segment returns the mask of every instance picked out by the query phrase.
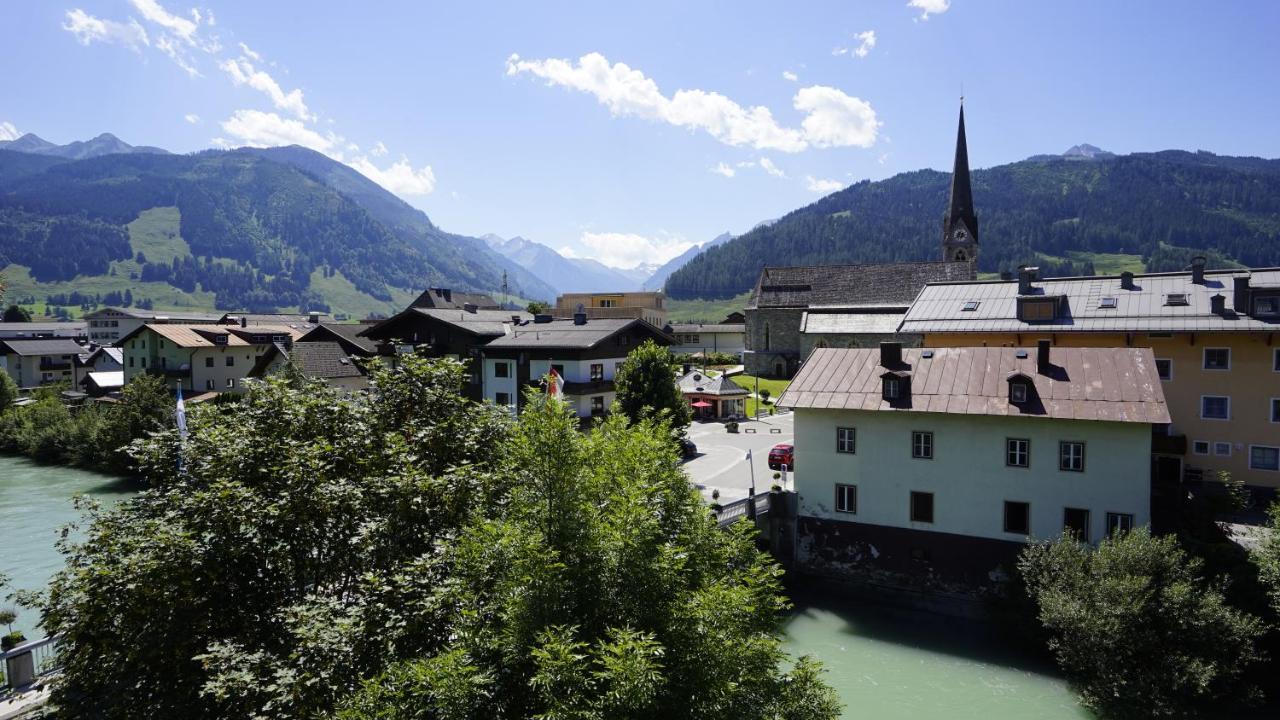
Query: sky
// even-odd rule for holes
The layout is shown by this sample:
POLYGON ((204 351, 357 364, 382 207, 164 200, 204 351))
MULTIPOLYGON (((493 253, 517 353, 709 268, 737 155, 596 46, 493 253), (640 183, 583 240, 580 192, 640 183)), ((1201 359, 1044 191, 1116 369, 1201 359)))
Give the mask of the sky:
POLYGON ((474 235, 524 236, 564 252, 625 268, 663 261, 724 232, 740 233, 850 184, 923 168, 951 169, 959 98, 964 95, 971 166, 990 167, 1087 142, 1117 153, 1177 149, 1280 158, 1279 2, 907 0, 783 3, 738 1, 614 3, 339 2, 124 0, 6 0, 0 6, 0 140, 30 131, 59 144, 111 131, 127 142, 189 152, 211 147, 306 145, 348 164, 424 211, 445 230, 474 235))

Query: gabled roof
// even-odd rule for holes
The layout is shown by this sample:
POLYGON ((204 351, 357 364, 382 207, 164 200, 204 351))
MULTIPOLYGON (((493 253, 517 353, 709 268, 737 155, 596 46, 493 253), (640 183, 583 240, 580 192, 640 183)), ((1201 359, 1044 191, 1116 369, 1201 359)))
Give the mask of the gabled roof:
POLYGON ((865 312, 843 313, 822 313, 806 312, 802 315, 799 332, 809 334, 894 334, 905 315, 903 312, 865 312))
POLYGON ((1263 318, 1229 312, 1217 315, 1211 311, 1212 296, 1222 295, 1228 312, 1233 306, 1234 279, 1248 277, 1254 289, 1280 288, 1280 267, 1267 269, 1206 271, 1204 284, 1193 283, 1191 272, 1181 272, 1134 275, 1132 289, 1123 289, 1121 276, 1095 276, 1033 280, 1034 296, 1065 298, 1065 307, 1054 321, 1030 323, 1018 318, 1019 284, 1017 280, 927 284, 911 306, 899 328, 901 332, 917 333, 940 332, 1075 332, 1274 331, 1280 328, 1280 317, 1263 318), (1186 294, 1186 305, 1168 304, 1169 294, 1186 294), (1103 307, 1102 298, 1114 298, 1114 307, 1103 307), (976 303, 976 309, 964 310, 966 303, 976 303))
POLYGON ((124 383, 124 370, 118 371, 95 371, 87 374, 87 381, 101 389, 117 389, 123 387, 124 383))
POLYGON ((763 268, 747 305, 747 309, 784 308, 844 308, 866 306, 895 306, 907 308, 926 283, 934 282, 970 280, 972 270, 968 262, 908 262, 907 263, 771 267, 763 268))
POLYGON ((428 288, 410 303, 410 308, 440 309, 462 309, 469 304, 479 309, 488 309, 499 310, 501 306, 488 295, 477 293, 460 292, 445 288, 428 288))
POLYGON ((303 334, 295 328, 281 325, 258 325, 242 328, 236 325, 158 323, 148 323, 117 341, 118 346, 123 347, 125 342, 146 331, 151 331, 182 348, 227 347, 240 347, 270 342, 267 336, 283 336, 295 341, 303 334), (214 343, 213 338, 219 336, 226 336, 226 343, 214 343))
POLYGON ((364 374, 338 342, 325 342, 298 342, 287 348, 280 344, 274 344, 260 357, 249 374, 250 377, 263 377, 278 357, 291 364, 306 377, 316 379, 331 379, 359 377, 364 374))
POLYGON ((1010 347, 961 347, 929 349, 902 349, 902 364, 888 369, 880 365, 880 349, 816 349, 776 404, 795 408, 1041 417, 1063 419, 1164 424, 1170 420, 1153 355, 1149 348, 1051 348, 1050 367, 1040 373, 1035 352, 1010 347), (910 396, 892 404, 882 398, 881 376, 890 369, 910 373, 910 396), (1027 402, 1016 405, 1009 402, 1007 380, 1011 373, 1022 373, 1033 380, 1027 402))
POLYGON ((10 339, 0 340, 0 353, 7 354, 11 353, 21 356, 69 355, 76 356, 84 351, 84 347, 67 338, 52 338, 48 339, 10 339))
POLYGON ((460 309, 434 309, 412 307, 388 319, 366 328, 360 335, 375 340, 415 340, 412 336, 403 334, 402 325, 416 321, 429 320, 448 324, 454 329, 483 338, 498 337, 506 333, 506 327, 512 323, 513 318, 519 317, 521 322, 532 321, 533 316, 526 312, 499 310, 478 310, 471 312, 460 309))
POLYGON ((224 316, 223 314, 180 310, 145 310, 137 308, 103 307, 85 314, 84 318, 91 319, 96 318, 111 312, 116 313, 129 318, 170 322, 189 322, 194 323, 207 322, 211 323, 219 321, 224 316))
POLYGON ((375 326, 367 324, 322 323, 314 327, 300 338, 298 342, 336 341, 344 345, 344 349, 350 352, 357 352, 368 355, 376 354, 378 349, 378 343, 370 338, 363 335, 364 332, 375 326))
MULTIPOLYGON (((530 323, 511 328, 508 334, 496 338, 486 345, 486 349, 520 348, 539 349, 589 349, 625 331, 638 330, 666 344, 673 344, 674 338, 642 319, 592 319, 580 325, 569 319, 556 319, 546 323, 530 323)), ((628 349, 640 343, 629 344, 628 349)))
POLYGON ((750 391, 738 385, 729 377, 723 374, 713 377, 709 377, 699 371, 693 371, 681 378, 677 383, 682 393, 727 396, 749 395, 750 391))

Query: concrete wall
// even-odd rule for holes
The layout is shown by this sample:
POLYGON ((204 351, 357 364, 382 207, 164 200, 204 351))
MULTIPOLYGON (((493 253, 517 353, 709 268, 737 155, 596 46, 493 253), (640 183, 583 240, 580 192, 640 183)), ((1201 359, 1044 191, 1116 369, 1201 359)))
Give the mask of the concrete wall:
POLYGON ((780 362, 786 371, 781 375, 789 377, 797 368, 802 357, 800 353, 800 322, 805 308, 792 309, 749 309, 745 312, 746 318, 745 349, 753 351, 745 354, 746 373, 751 375, 778 376, 777 369, 780 362))
POLYGON ((842 411, 797 409, 795 425, 796 467, 793 477, 799 497, 799 516, 1018 542, 1027 537, 1003 532, 1003 504, 1005 500, 1030 503, 1030 531, 1033 538, 1055 537, 1062 532, 1065 507, 1090 509, 1090 539, 1097 540, 1105 535, 1106 512, 1132 513, 1136 526, 1150 522, 1150 426, 1146 424, 899 412, 842 411), (1059 440, 1086 443, 1085 472, 1066 472, 1058 469, 1059 440), (1031 439, 1030 468, 1005 467, 1005 439, 1010 437, 1031 439), (910 522, 910 491, 934 492, 934 523, 910 522), (833 509, 836 483, 857 485, 857 514, 840 513, 833 509), (933 431, 934 460, 911 458, 912 431, 933 431), (856 454, 836 453, 836 427, 856 427, 856 454))

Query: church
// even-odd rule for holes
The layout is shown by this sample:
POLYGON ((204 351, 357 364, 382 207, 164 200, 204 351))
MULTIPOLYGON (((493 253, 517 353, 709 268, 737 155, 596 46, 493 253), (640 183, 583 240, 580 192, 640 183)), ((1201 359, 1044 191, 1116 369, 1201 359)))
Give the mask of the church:
POLYGON ((920 345, 921 337, 897 335, 896 330, 919 291, 926 283, 975 280, 979 248, 978 219, 973 205, 962 104, 960 114, 949 201, 942 225, 941 259, 936 261, 849 265, 764 266, 746 306, 745 368, 748 374, 790 379, 814 347, 877 347, 882 340, 894 340, 908 347, 920 345))

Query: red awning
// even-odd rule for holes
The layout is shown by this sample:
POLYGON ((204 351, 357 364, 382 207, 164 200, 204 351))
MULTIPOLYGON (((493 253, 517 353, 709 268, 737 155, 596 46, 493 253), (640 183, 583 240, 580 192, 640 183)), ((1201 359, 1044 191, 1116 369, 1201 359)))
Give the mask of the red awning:
POLYGON ((712 404, 708 402, 700 400, 691 404, 691 407, 700 408, 707 408, 712 407, 712 404))

